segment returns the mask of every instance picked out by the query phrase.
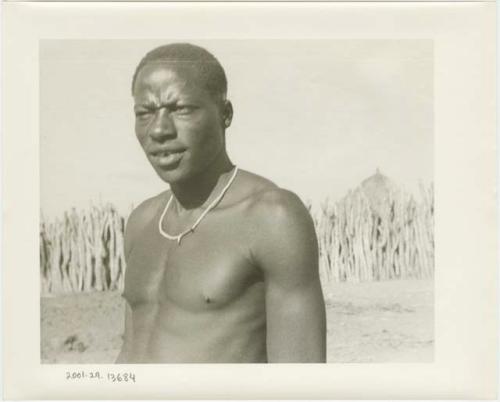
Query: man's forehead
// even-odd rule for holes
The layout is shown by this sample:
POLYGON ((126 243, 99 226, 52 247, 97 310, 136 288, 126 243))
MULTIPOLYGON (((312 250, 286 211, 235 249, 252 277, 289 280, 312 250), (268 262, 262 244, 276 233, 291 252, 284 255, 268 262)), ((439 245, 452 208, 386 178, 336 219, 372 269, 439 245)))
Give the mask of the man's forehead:
POLYGON ((195 86, 206 87, 206 83, 203 79, 198 69, 191 63, 179 61, 166 61, 156 62, 152 61, 143 66, 138 73, 137 82, 147 86, 169 83, 174 83, 178 85, 189 86, 195 86))

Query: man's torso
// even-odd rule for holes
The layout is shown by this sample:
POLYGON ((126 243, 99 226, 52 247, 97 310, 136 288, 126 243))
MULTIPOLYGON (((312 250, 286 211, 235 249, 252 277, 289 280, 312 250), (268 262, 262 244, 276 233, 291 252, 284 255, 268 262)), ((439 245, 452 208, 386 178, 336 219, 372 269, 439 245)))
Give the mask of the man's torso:
MULTIPOLYGON (((155 210, 140 231, 135 236, 128 258, 124 296, 131 311, 132 339, 124 339, 129 343, 128 352, 124 359, 129 362, 157 363, 216 362, 266 362, 266 322, 264 284, 262 273, 252 259, 251 245, 259 226, 251 218, 252 197, 216 208, 207 215, 193 233, 186 235, 179 244, 162 236, 159 231, 158 224, 166 198, 165 194, 150 206, 155 210)), ((162 229, 174 235, 181 232, 187 227, 178 227, 167 215, 162 229)))

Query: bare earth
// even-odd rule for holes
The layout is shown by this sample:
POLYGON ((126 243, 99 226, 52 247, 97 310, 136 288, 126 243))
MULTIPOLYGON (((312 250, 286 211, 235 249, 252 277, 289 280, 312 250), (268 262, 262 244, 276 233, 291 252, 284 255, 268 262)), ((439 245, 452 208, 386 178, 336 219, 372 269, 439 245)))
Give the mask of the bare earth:
MULTIPOLYGON (((336 363, 361 362, 432 362, 434 347, 434 283, 430 280, 411 280, 335 285, 327 304, 328 336, 328 362, 336 363)), ((41 298, 41 363, 112 363, 118 354, 122 341, 123 317, 124 302, 119 294, 108 292, 41 298)))

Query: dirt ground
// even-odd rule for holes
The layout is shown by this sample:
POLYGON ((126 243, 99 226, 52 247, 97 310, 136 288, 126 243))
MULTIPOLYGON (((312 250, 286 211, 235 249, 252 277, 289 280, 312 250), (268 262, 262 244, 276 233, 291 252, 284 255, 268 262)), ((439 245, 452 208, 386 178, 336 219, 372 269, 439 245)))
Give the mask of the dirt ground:
MULTIPOLYGON (((361 362, 429 362, 433 361, 434 341, 434 281, 415 280, 409 281, 376 282, 356 284, 335 284, 327 303, 328 341, 328 362, 334 363, 361 362)), ((118 354, 122 341, 123 317, 124 302, 118 293, 93 293, 73 296, 41 297, 41 363, 112 363, 118 354)))

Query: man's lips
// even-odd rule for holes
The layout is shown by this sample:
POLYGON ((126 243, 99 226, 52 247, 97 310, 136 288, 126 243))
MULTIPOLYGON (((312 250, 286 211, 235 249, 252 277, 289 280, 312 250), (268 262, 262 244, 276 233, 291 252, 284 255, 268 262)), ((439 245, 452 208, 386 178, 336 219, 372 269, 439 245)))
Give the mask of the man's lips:
POLYGON ((164 168, 168 168, 174 166, 179 163, 183 156, 186 149, 184 148, 171 148, 167 149, 161 149, 155 150, 150 152, 151 157, 152 157, 157 165, 164 168))
POLYGON ((149 154, 155 156, 164 156, 170 154, 176 153, 180 153, 184 152, 187 148, 180 146, 169 146, 167 147, 163 147, 153 148, 148 151, 149 154))

